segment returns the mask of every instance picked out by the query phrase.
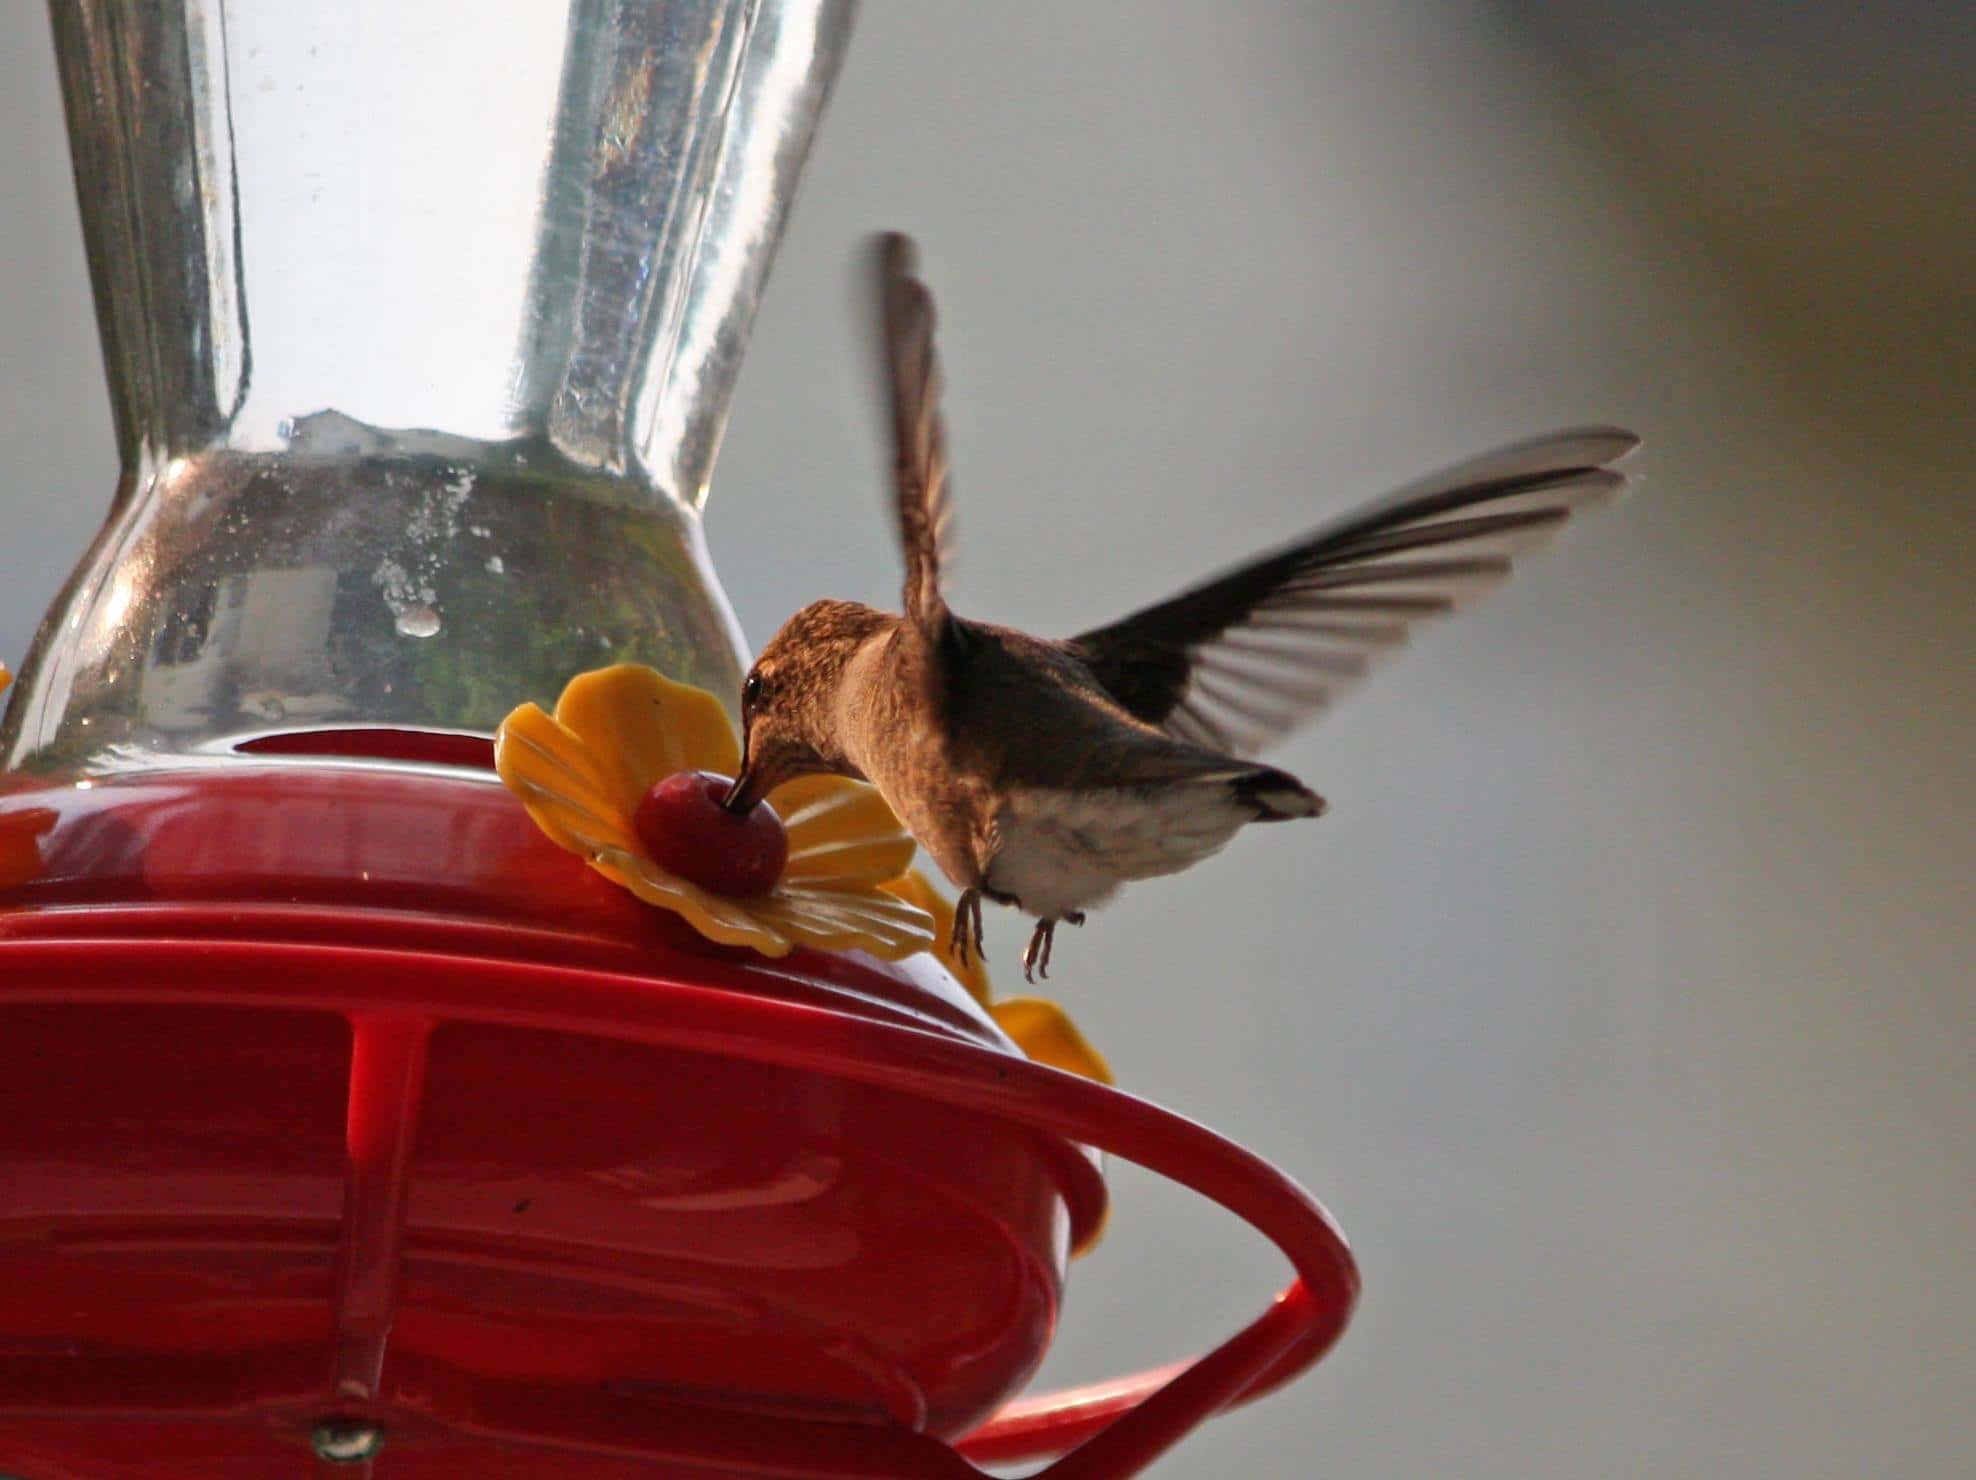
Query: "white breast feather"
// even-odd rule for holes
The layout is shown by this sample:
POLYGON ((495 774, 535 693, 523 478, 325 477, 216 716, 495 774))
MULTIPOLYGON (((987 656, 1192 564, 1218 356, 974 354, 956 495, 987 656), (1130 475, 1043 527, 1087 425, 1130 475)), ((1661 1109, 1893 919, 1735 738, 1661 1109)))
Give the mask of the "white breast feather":
POLYGON ((990 890, 1015 896, 1027 912, 1047 919, 1100 905, 1124 882, 1178 872, 1220 850, 1255 811, 1237 802, 1226 780, 1204 780, 1193 784, 1080 791, 1017 789, 1000 811, 999 845, 986 875, 990 890))

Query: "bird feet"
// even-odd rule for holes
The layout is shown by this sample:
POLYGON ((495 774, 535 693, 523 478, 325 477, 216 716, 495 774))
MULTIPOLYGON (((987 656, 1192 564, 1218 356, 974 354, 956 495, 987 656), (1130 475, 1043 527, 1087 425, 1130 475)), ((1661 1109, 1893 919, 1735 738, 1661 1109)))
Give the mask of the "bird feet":
POLYGON ((1022 957, 1025 980, 1033 984, 1039 977, 1047 979, 1051 959, 1055 927, 1061 922, 1081 927, 1085 918, 1082 912, 1069 912, 1056 919, 1042 919, 1038 921, 1022 957))
POLYGON ((960 965, 966 966, 971 949, 976 958, 985 963, 986 959, 983 937, 981 891, 977 888, 968 888, 962 892, 956 903, 954 922, 949 941, 950 951, 960 965))
POLYGON ((1045 979, 1047 975, 1056 921, 1044 919, 1038 921, 1022 956, 1022 964, 1025 981, 1035 983, 1038 971, 1045 979))

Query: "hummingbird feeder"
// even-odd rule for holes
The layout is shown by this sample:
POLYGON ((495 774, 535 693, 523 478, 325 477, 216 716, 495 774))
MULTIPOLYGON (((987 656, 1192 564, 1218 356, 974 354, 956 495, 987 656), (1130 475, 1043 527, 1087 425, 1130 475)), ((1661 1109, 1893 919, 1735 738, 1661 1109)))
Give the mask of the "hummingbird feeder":
MULTIPOLYGON (((706 557, 698 516, 741 352, 794 186, 850 29, 849 0, 412 0, 355 7, 274 0, 58 0, 53 25, 123 473, 107 524, 52 607, 9 699, 0 758, 0 1473, 28 1480, 266 1476, 962 1477, 1033 1459, 1060 1480, 1134 1475, 1200 1421, 1302 1373, 1340 1336, 1357 1290, 1350 1254, 1324 1212, 1275 1168, 1193 1122, 1057 1066, 921 944, 925 884, 803 876, 866 901, 868 919, 795 897, 822 813, 863 804, 818 796, 789 818, 788 898, 766 893, 729 937, 643 887, 597 847, 573 858, 562 814, 489 741, 582 728, 533 707, 588 669, 633 693, 647 663, 718 712, 737 693, 745 649, 706 557), (1252 1324, 1199 1359, 1071 1393, 1019 1397, 1056 1328, 1070 1254, 1093 1240, 1107 1209, 1099 1152, 1138 1162, 1226 1206, 1282 1248, 1295 1277, 1252 1324)), ((911 844, 875 823, 848 851, 898 872, 911 844)))

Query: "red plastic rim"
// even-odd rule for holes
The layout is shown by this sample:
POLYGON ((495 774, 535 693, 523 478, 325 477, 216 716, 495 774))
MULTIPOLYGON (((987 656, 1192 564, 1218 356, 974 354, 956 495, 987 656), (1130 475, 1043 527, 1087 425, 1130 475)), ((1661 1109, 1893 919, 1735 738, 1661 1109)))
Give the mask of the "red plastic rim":
MULTIPOLYGON (((1188 1186, 1247 1221, 1285 1252, 1298 1276, 1255 1322, 1195 1362, 1077 1391, 1019 1400, 961 1442, 962 1456, 910 1435, 867 1435, 855 1469, 818 1468, 830 1446, 812 1426, 783 1421, 729 1428, 693 1420, 695 1462, 757 1476, 961 1476, 981 1473, 973 1465, 1061 1455, 1044 1473, 1060 1480, 1135 1474, 1204 1419, 1286 1383, 1316 1362, 1344 1331, 1359 1290, 1347 1244, 1323 1208, 1267 1162, 1202 1126, 1123 1092, 931 1031, 816 1006, 689 984, 638 980, 595 970, 333 946, 103 937, 7 940, 6 996, 11 1000, 213 1003, 335 1011, 390 1028, 375 1048, 388 1056, 408 1024, 473 1021, 595 1034, 824 1073, 979 1111, 1118 1155, 1188 1186), (332 996, 293 986, 312 974, 268 969, 286 959, 301 967, 327 954, 348 968, 349 988, 332 996), (174 958, 199 963, 199 988, 147 989, 146 972, 174 958), (411 975, 420 983, 416 994, 379 985, 411 975)), ((539 1405, 517 1412, 519 1441, 587 1428, 586 1450, 650 1456, 671 1448, 661 1432, 624 1433, 539 1405)), ((480 1414, 469 1426, 488 1437, 502 1437, 505 1425, 480 1414)))

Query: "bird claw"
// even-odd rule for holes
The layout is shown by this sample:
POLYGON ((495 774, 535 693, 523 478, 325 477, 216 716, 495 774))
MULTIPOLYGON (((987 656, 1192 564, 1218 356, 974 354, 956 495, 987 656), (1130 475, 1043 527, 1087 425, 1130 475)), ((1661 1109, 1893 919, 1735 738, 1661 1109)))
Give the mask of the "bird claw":
MULTIPOLYGON (((1047 979, 1057 919, 1038 920, 1022 958, 1025 980, 1033 985, 1039 978, 1047 979)), ((1063 916, 1074 924, 1082 924, 1082 914, 1063 916)))
POLYGON ((983 931, 980 889, 970 888, 963 891, 956 903, 954 923, 950 935, 949 948, 956 961, 963 967, 967 964, 970 950, 983 964, 987 960, 983 940, 983 931))

